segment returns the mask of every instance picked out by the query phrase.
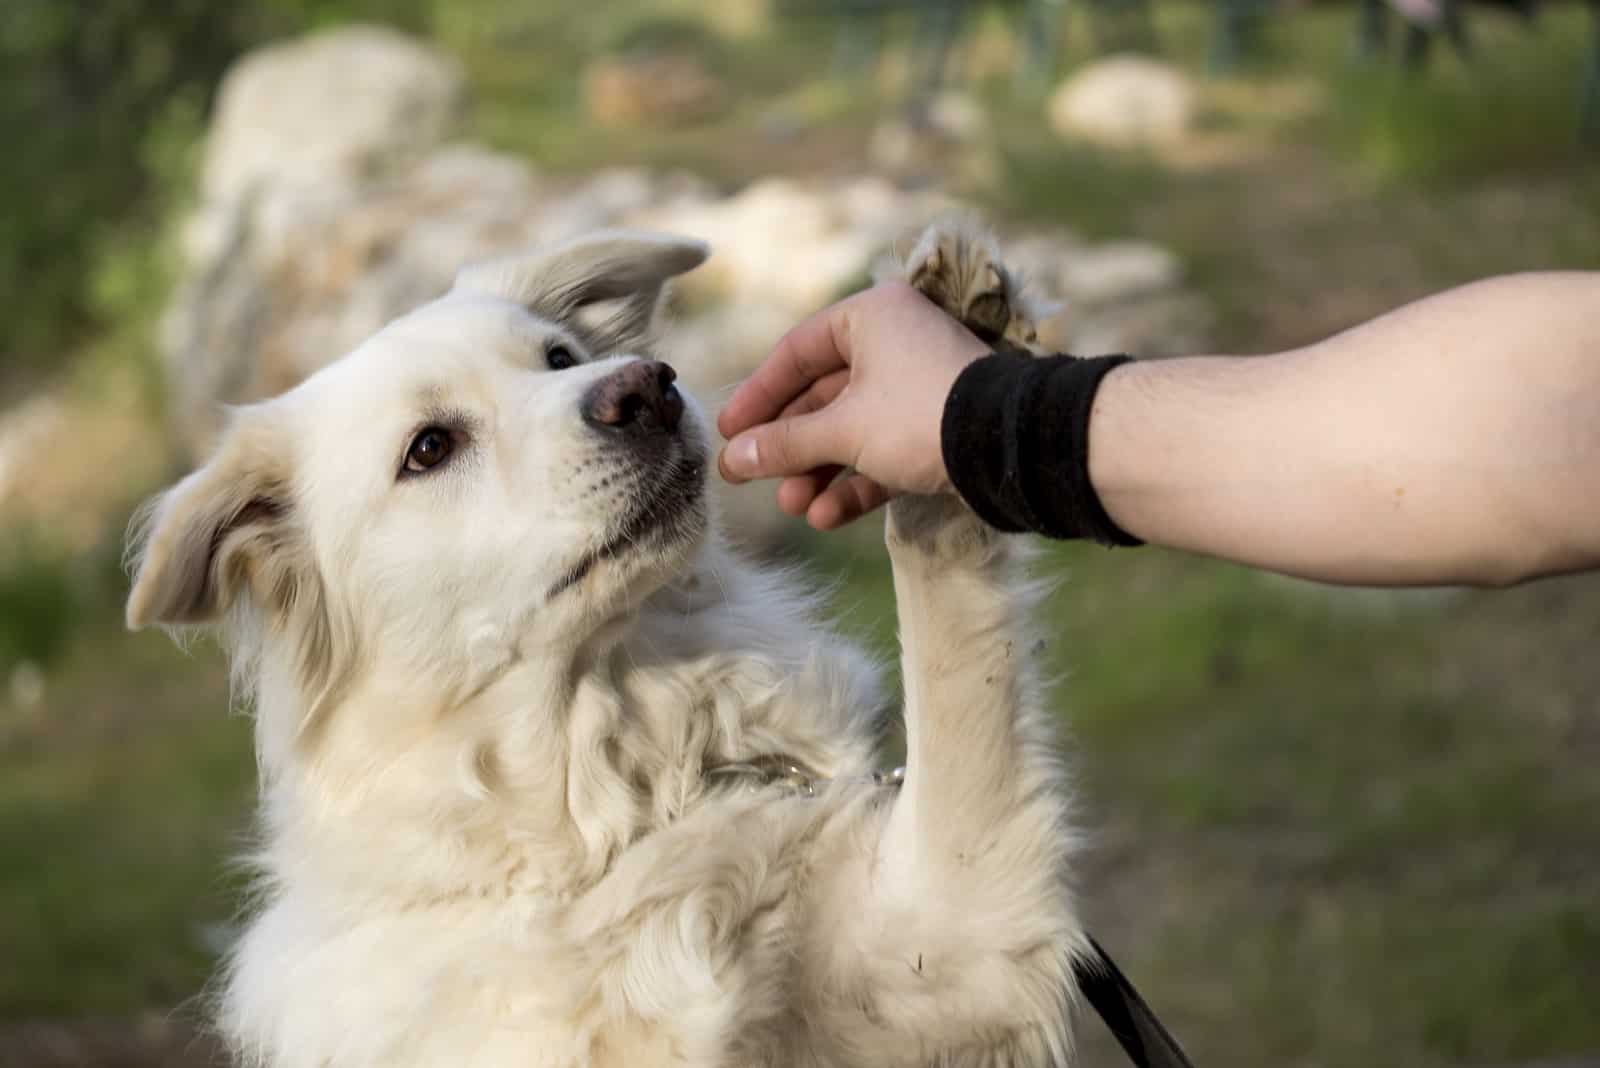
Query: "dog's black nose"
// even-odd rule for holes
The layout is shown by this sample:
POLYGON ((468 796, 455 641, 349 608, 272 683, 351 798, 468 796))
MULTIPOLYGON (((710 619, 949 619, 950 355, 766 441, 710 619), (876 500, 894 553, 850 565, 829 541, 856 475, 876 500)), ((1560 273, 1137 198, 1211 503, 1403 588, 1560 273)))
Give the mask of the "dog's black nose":
POLYGON ((677 375, 670 366, 658 360, 639 360, 625 365, 593 385, 584 398, 582 408, 584 420, 594 427, 635 436, 671 433, 676 430, 683 412, 684 400, 674 384, 677 375))

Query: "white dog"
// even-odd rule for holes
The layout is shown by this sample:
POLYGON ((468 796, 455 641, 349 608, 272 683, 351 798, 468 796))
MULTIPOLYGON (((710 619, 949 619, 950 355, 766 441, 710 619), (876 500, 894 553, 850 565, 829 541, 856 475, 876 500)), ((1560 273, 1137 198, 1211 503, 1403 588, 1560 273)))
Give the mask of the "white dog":
MULTIPOLYGON (((130 625, 219 623, 255 711, 261 786, 260 902, 220 985, 219 1024, 243 1063, 284 1068, 620 1066, 1046 1065, 1068 1058, 1073 962, 1086 947, 1066 878, 1073 845, 1049 717, 1039 702, 1012 546, 950 499, 898 499, 889 510, 888 539, 901 620, 908 762, 903 778, 873 776, 883 702, 874 665, 820 624, 789 578, 736 559, 719 540, 705 494, 709 434, 667 366, 650 358, 650 334, 665 281, 704 260, 702 244, 663 236, 610 232, 528 257, 467 268, 448 295, 410 314, 287 394, 237 411, 213 459, 156 501, 136 531, 130 625)), ((929 233, 910 260, 912 283, 989 334, 1028 337, 1013 284, 986 241, 948 229, 929 233)))

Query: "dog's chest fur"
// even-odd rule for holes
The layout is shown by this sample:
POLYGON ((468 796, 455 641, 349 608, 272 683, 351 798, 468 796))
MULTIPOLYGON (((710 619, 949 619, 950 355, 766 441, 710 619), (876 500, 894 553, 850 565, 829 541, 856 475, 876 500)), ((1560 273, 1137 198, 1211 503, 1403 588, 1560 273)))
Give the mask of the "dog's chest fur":
POLYGON ((462 900, 346 918, 306 895, 289 892, 262 915, 250 932, 233 979, 234 1004, 247 1015, 233 1022, 271 1042, 273 1064, 651 1065, 800 1064, 812 1059, 777 1045, 802 1032, 786 1016, 803 1003, 795 932, 800 888, 818 875, 808 867, 822 839, 847 834, 859 812, 873 803, 866 786, 818 797, 800 797, 777 786, 748 791, 737 788, 699 805, 674 826, 646 836, 625 851, 597 887, 575 901, 462 900))
POLYGON ((804 612, 785 612, 753 629, 719 608, 716 622, 678 614, 682 606, 669 600, 670 611, 643 619, 627 641, 587 667, 555 734, 505 716, 470 720, 502 724, 495 733, 431 731, 425 745, 401 738, 386 761, 381 736, 331 736, 316 778, 269 786, 267 866, 270 903, 245 934, 226 985, 223 1024, 245 1055, 275 1066, 474 1065, 802 1064, 816 1057, 778 1046, 805 1031, 784 1015, 799 1011, 795 909, 831 842, 844 842, 885 792, 864 783, 844 783, 809 798, 784 787, 706 777, 705 768, 770 752, 792 754, 828 777, 863 778, 871 766, 869 727, 878 702, 875 673, 855 652, 800 623, 804 612), (340 782, 362 787, 328 807, 340 782))

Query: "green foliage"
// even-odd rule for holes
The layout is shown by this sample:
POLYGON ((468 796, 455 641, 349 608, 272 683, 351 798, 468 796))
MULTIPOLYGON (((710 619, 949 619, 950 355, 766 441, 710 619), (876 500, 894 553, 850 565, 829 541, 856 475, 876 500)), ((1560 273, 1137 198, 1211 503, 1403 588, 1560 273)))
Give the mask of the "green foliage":
POLYGON ((23 660, 47 667, 63 652, 79 619, 80 595, 66 560, 37 535, 11 533, 10 544, 0 549, 0 686, 10 675, 10 670, 23 660))
POLYGON ((173 123, 202 114, 225 67, 244 50, 272 37, 351 17, 375 18, 420 28, 426 22, 427 0, 252 0, 246 3, 216 3, 211 0, 10 0, 0 24, 0 69, 6 70, 8 89, 0 95, 0 140, 12 147, 0 175, 0 367, 45 364, 100 319, 81 283, 99 251, 133 220, 151 215, 149 197, 158 177, 150 165, 151 141, 170 136, 173 123))
POLYGON ((1530 30, 1519 25, 1500 26, 1482 41, 1476 60, 1466 65, 1441 55, 1430 70, 1413 74, 1397 67, 1348 67, 1333 78, 1334 100, 1329 117, 1337 143, 1381 179, 1400 182, 1471 177, 1580 162, 1579 115, 1583 36, 1579 11, 1554 9, 1530 30))

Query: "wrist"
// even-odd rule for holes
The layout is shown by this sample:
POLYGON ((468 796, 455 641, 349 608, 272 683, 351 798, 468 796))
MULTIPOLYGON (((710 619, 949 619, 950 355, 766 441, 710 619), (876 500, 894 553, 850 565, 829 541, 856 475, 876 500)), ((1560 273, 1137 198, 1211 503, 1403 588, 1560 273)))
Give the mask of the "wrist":
POLYGON ((946 420, 950 418, 951 400, 963 373, 988 353, 984 352, 951 371, 938 394, 937 407, 933 410, 931 447, 923 446, 928 450, 923 454, 933 456, 935 463, 934 471, 930 472, 931 493, 939 494, 960 494, 952 478, 949 436, 946 420))
POLYGON ((1131 359, 1121 355, 1082 359, 1069 356, 1034 358, 1016 352, 991 354, 969 366, 959 375, 946 401, 941 422, 941 450, 950 483, 981 519, 1007 533, 1029 531, 1060 539, 1088 539, 1104 545, 1136 545, 1141 543, 1110 519, 1097 496, 1090 477, 1088 428, 1100 382, 1131 359))
POLYGON ((1126 364, 1103 377, 1091 405, 1085 430, 1087 445, 1087 479, 1109 520, 1122 529, 1127 530, 1128 499, 1137 492, 1137 464, 1126 432, 1130 398, 1142 387, 1144 374, 1154 364, 1126 364))

